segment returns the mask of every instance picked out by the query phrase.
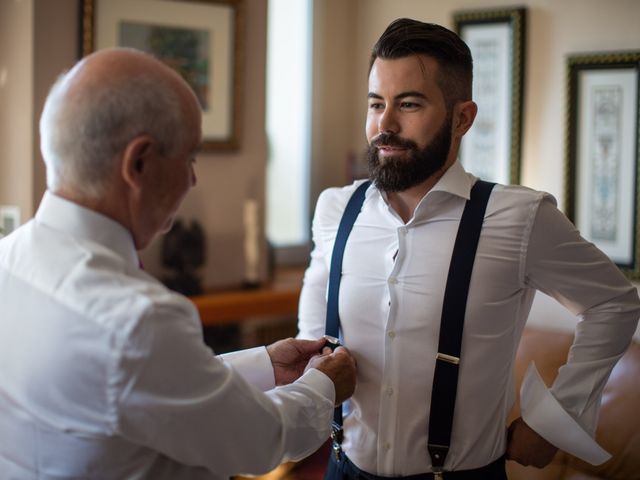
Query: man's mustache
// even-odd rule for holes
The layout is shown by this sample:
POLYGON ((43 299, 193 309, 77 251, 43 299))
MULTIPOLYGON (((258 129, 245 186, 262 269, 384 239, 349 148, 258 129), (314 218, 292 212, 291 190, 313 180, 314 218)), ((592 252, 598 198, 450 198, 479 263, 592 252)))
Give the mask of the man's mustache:
POLYGON ((412 149, 417 149, 417 144, 411 140, 405 139, 394 134, 381 133, 371 141, 370 146, 375 147, 385 146, 412 149))

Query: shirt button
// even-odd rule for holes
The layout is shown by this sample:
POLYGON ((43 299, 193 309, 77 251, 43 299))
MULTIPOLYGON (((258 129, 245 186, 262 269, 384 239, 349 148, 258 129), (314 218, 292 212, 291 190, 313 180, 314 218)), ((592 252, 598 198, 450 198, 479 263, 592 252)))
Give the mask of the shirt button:
POLYGON ((391 444, 388 442, 387 441, 384 445, 385 450, 387 450, 387 451, 391 449, 391 444))
POLYGON ((406 227, 400 227, 398 230, 401 235, 406 235, 408 230, 406 227))
POLYGON ((395 338, 395 334, 396 335, 394 331, 392 331, 388 332, 389 339, 390 337, 391 339, 395 338))
POLYGON ((395 277, 390 277, 388 281, 390 284, 394 285, 398 283, 398 279, 395 277))
POLYGON ((394 392, 394 389, 392 387, 388 387, 386 390, 386 392, 388 396, 392 396, 394 392))

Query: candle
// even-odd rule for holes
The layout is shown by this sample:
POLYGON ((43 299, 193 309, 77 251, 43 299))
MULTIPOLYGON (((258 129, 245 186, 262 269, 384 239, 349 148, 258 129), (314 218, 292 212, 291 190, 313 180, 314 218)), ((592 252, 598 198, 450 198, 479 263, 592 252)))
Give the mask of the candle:
POLYGON ((256 286, 259 282, 259 206, 257 200, 253 199, 247 199, 244 203, 244 210, 243 214, 244 224, 244 256, 245 260, 244 279, 246 285, 251 286, 256 286))

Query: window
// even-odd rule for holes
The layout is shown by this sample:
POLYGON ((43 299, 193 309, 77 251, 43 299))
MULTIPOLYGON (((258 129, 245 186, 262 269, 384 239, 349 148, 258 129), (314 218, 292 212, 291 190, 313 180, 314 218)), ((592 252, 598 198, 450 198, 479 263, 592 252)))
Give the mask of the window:
POLYGON ((311 131, 312 0, 269 0, 268 14, 267 65, 267 87, 266 126, 269 149, 267 163, 266 212, 266 228, 267 238, 276 249, 278 258, 282 259, 281 251, 285 251, 287 247, 303 247, 306 253, 309 242, 309 203, 311 131))

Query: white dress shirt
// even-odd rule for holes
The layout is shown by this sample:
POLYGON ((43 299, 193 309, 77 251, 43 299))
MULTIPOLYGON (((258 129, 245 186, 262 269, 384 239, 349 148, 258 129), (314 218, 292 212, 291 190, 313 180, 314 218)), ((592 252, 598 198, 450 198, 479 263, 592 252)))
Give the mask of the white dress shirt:
POLYGON ((34 220, 0 241, 0 477, 4 479, 225 479, 236 473, 264 473, 284 460, 308 456, 328 437, 335 393, 331 379, 313 368, 291 385, 275 388, 273 370, 265 347, 226 356, 224 361, 214 356, 204 343, 197 311, 189 300, 170 291, 140 269, 130 232, 114 221, 47 192, 34 220))
MULTIPOLYGON (((580 237, 575 228, 556 207, 552 196, 519 186, 496 186, 489 200, 470 285, 462 343, 459 379, 450 450, 445 463, 445 470, 471 469, 486 465, 506 452, 506 420, 514 402, 514 358, 536 289, 545 292, 582 317, 568 363, 561 370, 548 396, 536 395, 543 407, 524 397, 528 409, 522 417, 545 438, 555 438, 544 426, 566 420, 593 442, 601 393, 610 371, 630 343, 640 311, 637 291, 603 253, 580 237)), ((420 202, 406 225, 374 186, 370 187, 345 249, 339 305, 343 341, 358 361, 358 382, 345 423, 344 450, 357 467, 377 475, 407 475, 432 471, 427 446, 429 409, 445 285, 456 234, 464 205, 476 180, 456 162, 420 202)), ((324 332, 327 283, 331 254, 340 218, 359 181, 350 186, 325 190, 318 200, 313 226, 314 246, 300 301, 300 337, 315 338, 324 332)), ((600 461, 597 444, 588 447, 597 452, 587 460, 600 461)))

